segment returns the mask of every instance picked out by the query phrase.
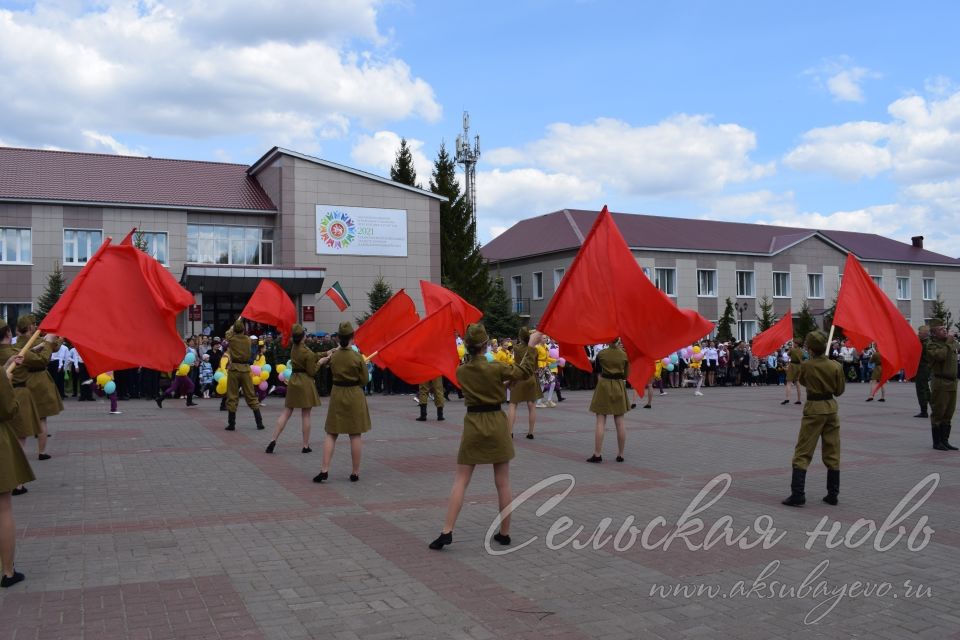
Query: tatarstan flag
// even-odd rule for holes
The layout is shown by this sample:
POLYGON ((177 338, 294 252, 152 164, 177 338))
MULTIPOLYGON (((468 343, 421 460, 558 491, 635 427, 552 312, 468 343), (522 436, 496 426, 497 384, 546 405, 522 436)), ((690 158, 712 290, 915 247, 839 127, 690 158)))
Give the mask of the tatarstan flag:
POLYGON ((347 309, 350 305, 350 303, 339 283, 337 280, 326 292, 325 295, 331 299, 341 312, 347 309))

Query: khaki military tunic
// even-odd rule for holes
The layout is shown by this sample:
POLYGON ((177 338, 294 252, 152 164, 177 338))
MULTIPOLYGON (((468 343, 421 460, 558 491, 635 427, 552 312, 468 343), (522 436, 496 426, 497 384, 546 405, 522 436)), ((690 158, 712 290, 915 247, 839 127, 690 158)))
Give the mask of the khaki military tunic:
POLYGON ((807 470, 815 450, 818 440, 822 440, 821 454, 824 465, 831 470, 839 470, 840 462, 840 425, 836 397, 842 394, 846 388, 842 365, 821 355, 809 359, 801 364, 797 382, 806 388, 807 398, 803 408, 803 415, 792 464, 793 468, 807 470))
POLYGON ((331 370, 333 384, 326 418, 325 429, 326 433, 354 435, 365 433, 371 429, 371 421, 363 387, 368 381, 368 371, 363 356, 349 348, 345 349, 339 348, 332 355, 329 362, 331 370))
POLYGON ((432 393, 434 398, 434 405, 438 408, 444 407, 444 401, 442 377, 438 377, 419 385, 418 390, 418 401, 420 405, 427 405, 429 398, 429 394, 432 393))
POLYGON ((293 345, 290 358, 293 369, 293 374, 287 385, 287 389, 284 406, 293 409, 305 409, 320 406, 321 402, 316 386, 315 377, 318 367, 318 360, 322 354, 317 354, 301 343, 293 345))
POLYGON ((957 340, 950 342, 931 337, 927 345, 926 352, 930 364, 931 376, 931 410, 930 414, 931 422, 934 426, 951 424, 952 419, 956 406, 957 384, 957 340))
MULTIPOLYGON (((47 368, 53 351, 53 343, 41 341, 42 348, 36 350, 31 349, 30 354, 37 357, 25 357, 24 364, 29 373, 26 381, 27 387, 33 396, 40 420, 57 415, 63 411, 63 403, 55 383, 47 368)), ((14 347, 19 351, 27 342, 29 337, 19 336, 14 347)))
MULTIPOLYGON (((515 404, 523 402, 534 402, 542 398, 543 394, 535 375, 537 360, 537 351, 533 348, 534 369, 528 378, 516 379, 510 387, 510 403, 515 404)), ((514 346, 514 355, 516 363, 521 361, 525 358, 526 351, 530 349, 528 345, 519 343, 514 346)))
POLYGON ((246 403, 251 410, 259 410, 260 406, 258 398, 255 392, 250 371, 251 347, 251 339, 245 334, 235 334, 229 329, 225 334, 229 343, 228 347, 229 363, 227 369, 227 392, 226 409, 233 414, 237 409, 241 390, 246 403))
POLYGON ((503 383, 512 382, 511 403, 518 383, 532 377, 536 369, 536 350, 525 348, 517 352, 520 364, 510 365, 498 361, 490 362, 482 356, 472 357, 457 369, 457 378, 462 390, 467 411, 456 463, 466 465, 503 463, 512 459, 515 455, 506 414, 499 408, 506 400, 506 389, 503 383), (476 411, 481 408, 489 410, 476 411))
POLYGON ((801 366, 803 361, 802 356, 802 349, 795 347, 789 350, 790 363, 788 365, 786 378, 788 382, 797 382, 801 366))
POLYGON ((14 431, 12 425, 20 410, 19 404, 13 388, 5 373, 0 370, 0 494, 6 493, 20 485, 35 479, 33 472, 17 439, 17 435, 14 431))
MULTIPOLYGON (((27 438, 36 436, 41 433, 40 419, 33 395, 27 387, 27 380, 30 374, 24 364, 15 367, 13 371, 12 385, 14 394, 19 406, 18 413, 9 420, 9 425, 13 430, 17 438, 27 438)), ((0 363, 5 362, 12 356, 20 352, 13 345, 4 344, 0 346, 0 363)), ((25 360, 33 358, 42 359, 35 353, 29 353, 24 356, 25 360)))
POLYGON ((883 375, 881 355, 876 349, 869 360, 874 365, 871 374, 871 381, 874 382, 884 381, 885 379, 883 375))
POLYGON ((618 347, 608 347, 598 354, 597 361, 601 369, 601 373, 594 391, 589 410, 595 414, 621 416, 629 410, 629 402, 626 390, 626 379, 629 369, 629 363, 626 353, 618 347))

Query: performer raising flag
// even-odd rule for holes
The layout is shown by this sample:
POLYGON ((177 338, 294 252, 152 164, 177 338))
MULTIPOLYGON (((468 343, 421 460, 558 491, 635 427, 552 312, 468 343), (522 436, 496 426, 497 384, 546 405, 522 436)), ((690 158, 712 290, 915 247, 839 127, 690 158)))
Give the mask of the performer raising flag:
POLYGON ((267 279, 262 279, 243 310, 240 316, 250 320, 274 326, 280 331, 284 348, 289 346, 292 328, 297 320, 297 314, 295 306, 287 293, 276 283, 267 279))
POLYGON ((325 293, 325 295, 331 299, 341 312, 347 309, 350 305, 349 301, 338 281, 337 280, 325 293))

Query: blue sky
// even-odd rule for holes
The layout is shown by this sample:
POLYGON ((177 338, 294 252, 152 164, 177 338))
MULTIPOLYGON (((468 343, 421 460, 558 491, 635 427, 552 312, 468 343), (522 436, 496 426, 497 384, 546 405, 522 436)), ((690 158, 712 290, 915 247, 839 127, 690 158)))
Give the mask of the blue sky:
POLYGON ((257 0, 110 2, 0 0, 0 144, 250 163, 275 144, 387 176, 400 135, 413 144, 423 185, 442 139, 450 146, 461 128, 462 110, 470 110, 471 133, 481 135, 482 156, 478 168, 478 214, 480 239, 485 242, 517 220, 566 207, 596 209, 606 204, 616 211, 879 232, 908 242, 911 235, 925 235, 927 247, 956 257, 960 253, 960 59, 955 32, 960 6, 953 3, 833 2, 638 2, 518 0, 508 3, 257 0))

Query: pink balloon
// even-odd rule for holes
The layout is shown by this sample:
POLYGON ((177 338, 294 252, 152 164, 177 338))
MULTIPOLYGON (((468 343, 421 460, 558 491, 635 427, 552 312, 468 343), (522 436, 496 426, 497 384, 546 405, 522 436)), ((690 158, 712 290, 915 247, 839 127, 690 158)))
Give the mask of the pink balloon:
POLYGON ((558 358, 557 364, 562 367, 565 366, 566 362, 566 360, 565 359, 561 357, 562 358, 558 358))
POLYGON ((549 348, 548 354, 550 358, 557 359, 559 358, 559 349, 555 347, 550 349, 549 348))
POLYGON ((250 370, 250 371, 253 376, 259 376, 261 372, 261 368, 257 365, 253 365, 250 370))
POLYGON ((261 381, 261 382, 258 386, 259 389, 264 391, 268 389, 268 382, 266 381, 261 381))
POLYGON ((664 367, 671 365, 671 361, 670 358, 663 358, 661 361, 664 367))
POLYGON ((699 352, 692 354, 692 359, 696 362, 700 362, 703 358, 703 354, 699 352))

